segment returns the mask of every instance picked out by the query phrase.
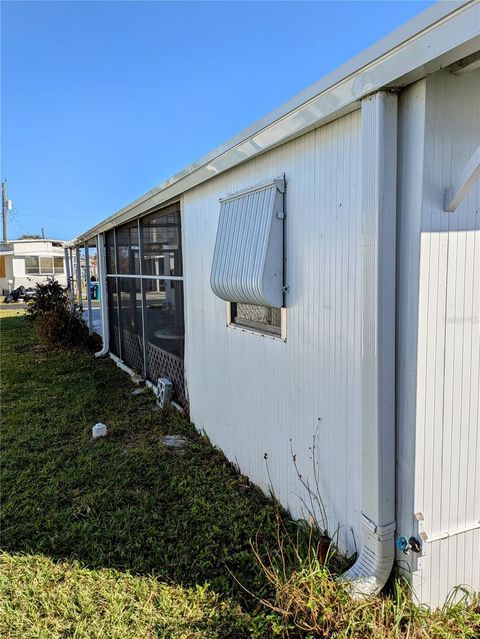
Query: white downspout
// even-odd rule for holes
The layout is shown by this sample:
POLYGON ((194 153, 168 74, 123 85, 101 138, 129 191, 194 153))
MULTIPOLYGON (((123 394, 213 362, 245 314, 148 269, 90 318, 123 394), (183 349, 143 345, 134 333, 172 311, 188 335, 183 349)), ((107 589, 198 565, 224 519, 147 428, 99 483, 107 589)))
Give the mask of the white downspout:
POLYGON ((109 333, 108 310, 107 276, 105 252, 104 234, 102 233, 97 236, 97 249, 98 271, 98 276, 100 287, 100 304, 101 314, 102 336, 103 343, 102 348, 99 352, 95 353, 95 357, 101 357, 108 354, 109 350, 109 333))
POLYGON ((362 100, 362 252, 363 301, 362 310, 362 362, 361 366, 362 392, 362 506, 363 544, 357 562, 343 575, 343 579, 351 581, 356 595, 376 594, 384 587, 394 563, 395 505, 395 304, 396 227, 397 97, 392 92, 380 91, 362 100))

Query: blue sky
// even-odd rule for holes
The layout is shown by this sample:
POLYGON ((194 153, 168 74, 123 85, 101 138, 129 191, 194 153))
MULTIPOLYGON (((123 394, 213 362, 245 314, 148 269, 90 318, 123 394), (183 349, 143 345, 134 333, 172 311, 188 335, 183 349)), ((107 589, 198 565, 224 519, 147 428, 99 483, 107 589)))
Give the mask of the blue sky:
POLYGON ((69 239, 98 222, 198 158, 432 4, 428 2, 88 2, 3 2, 1 19, 2 61, 2 178, 6 177, 14 208, 9 224, 9 237, 16 237, 26 231, 39 233, 42 225, 50 238, 69 239))

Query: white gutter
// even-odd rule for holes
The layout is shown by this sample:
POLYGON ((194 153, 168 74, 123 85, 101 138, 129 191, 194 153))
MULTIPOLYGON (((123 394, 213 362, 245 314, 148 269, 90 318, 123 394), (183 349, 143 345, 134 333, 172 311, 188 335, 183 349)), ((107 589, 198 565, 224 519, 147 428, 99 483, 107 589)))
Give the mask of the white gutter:
POLYGON ((363 544, 359 557, 351 569, 344 574, 342 578, 352 582, 356 594, 373 594, 381 591, 389 576, 394 562, 395 506, 395 334, 396 198, 397 95, 382 91, 362 100, 362 252, 363 276, 361 381, 362 387, 362 492, 363 544))
POLYGON ((101 357, 107 355, 109 351, 109 332, 108 309, 108 303, 107 280, 106 274, 107 272, 105 251, 104 234, 98 234, 97 239, 98 276, 100 287, 100 301, 102 332, 102 349, 98 352, 95 353, 95 357, 101 357))
POLYGON ((478 0, 466 0, 461 2, 440 2, 434 5, 383 39, 236 136, 122 209, 71 241, 70 245, 82 243, 98 234, 143 214, 179 196, 188 190, 225 171, 358 108, 363 97, 386 87, 402 87, 480 50, 479 13, 478 0))

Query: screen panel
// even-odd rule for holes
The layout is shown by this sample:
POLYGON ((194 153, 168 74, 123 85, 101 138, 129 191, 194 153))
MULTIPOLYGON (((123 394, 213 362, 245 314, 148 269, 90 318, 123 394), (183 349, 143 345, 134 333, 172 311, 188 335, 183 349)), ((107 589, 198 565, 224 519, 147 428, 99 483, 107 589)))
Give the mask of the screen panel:
POLYGON ((180 213, 179 205, 175 204, 143 218, 140 220, 143 246, 143 256, 142 271, 143 275, 162 276, 182 276, 181 236, 180 213))
POLYGON ((126 278, 118 277, 118 292, 121 332, 120 330, 122 358, 128 366, 137 371, 143 371, 144 366, 143 349, 142 303, 141 288, 141 283, 139 278, 126 278))

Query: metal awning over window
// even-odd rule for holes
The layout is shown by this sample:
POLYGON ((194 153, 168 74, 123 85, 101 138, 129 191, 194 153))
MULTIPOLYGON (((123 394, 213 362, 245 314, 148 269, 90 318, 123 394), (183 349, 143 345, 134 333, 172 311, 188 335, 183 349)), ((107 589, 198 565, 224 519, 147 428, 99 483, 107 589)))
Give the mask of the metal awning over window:
POLYGON ((220 200, 221 207, 210 281, 213 292, 223 300, 238 303, 261 305, 280 308, 283 302, 283 233, 285 180, 281 178, 262 185, 220 200))

